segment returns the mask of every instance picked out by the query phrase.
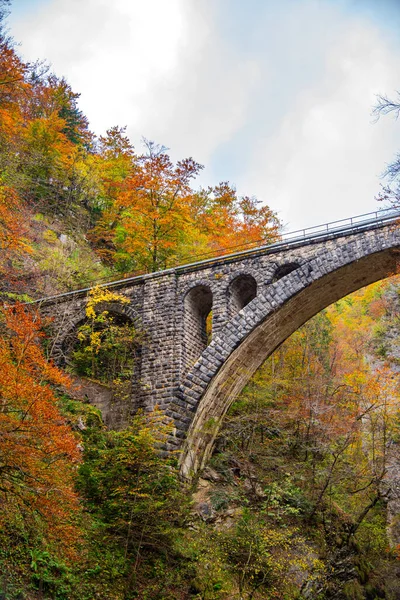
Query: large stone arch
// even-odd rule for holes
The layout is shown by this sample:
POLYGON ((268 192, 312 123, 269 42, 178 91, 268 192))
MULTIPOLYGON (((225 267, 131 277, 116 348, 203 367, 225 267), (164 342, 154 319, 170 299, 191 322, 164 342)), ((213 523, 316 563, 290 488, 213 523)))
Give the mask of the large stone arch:
MULTIPOLYGON (((175 430, 169 441, 170 449, 183 447, 182 470, 187 474, 198 469, 209 452, 220 422, 230 403, 262 361, 297 328, 328 304, 361 287, 396 272, 396 252, 400 245, 400 230, 396 222, 397 214, 385 212, 370 219, 354 220, 342 228, 318 228, 305 238, 297 237, 271 245, 175 268, 108 283, 103 286, 122 291, 131 302, 121 310, 134 311, 139 317, 144 337, 140 361, 140 372, 135 375, 136 386, 132 388, 131 412, 140 407, 150 409, 157 404, 175 423, 175 430), (201 354, 194 364, 185 362, 184 298, 191 288, 200 285, 209 286, 213 295, 212 318, 212 342, 205 348, 200 348, 201 354), (241 294, 241 306, 236 305, 233 314, 228 310, 230 283, 243 273, 252 275, 257 283, 257 296, 252 299, 241 294)), ((39 299, 36 303, 44 316, 51 317, 55 360, 66 336, 83 319, 88 289, 81 289, 52 297, 39 299)))
MULTIPOLYGON (((67 341, 84 321, 87 319, 85 305, 79 305, 76 310, 69 318, 67 322, 63 323, 62 330, 58 332, 51 350, 51 357, 58 366, 64 366, 66 356, 65 346, 67 341)), ((130 320, 135 327, 140 328, 140 320, 138 315, 134 308, 128 304, 124 304, 116 302, 102 302, 96 307, 100 311, 108 310, 111 313, 125 317, 130 320)))
POLYGON ((397 270, 398 247, 400 243, 399 234, 394 228, 384 230, 376 230, 362 240, 351 240, 332 251, 329 247, 307 262, 270 285, 236 315, 219 333, 204 352, 180 387, 175 404, 171 412, 176 424, 176 437, 184 441, 180 462, 182 476, 189 478, 203 467, 210 454, 223 417, 231 404, 257 369, 279 345, 308 320, 330 304, 358 289, 394 274, 397 270))

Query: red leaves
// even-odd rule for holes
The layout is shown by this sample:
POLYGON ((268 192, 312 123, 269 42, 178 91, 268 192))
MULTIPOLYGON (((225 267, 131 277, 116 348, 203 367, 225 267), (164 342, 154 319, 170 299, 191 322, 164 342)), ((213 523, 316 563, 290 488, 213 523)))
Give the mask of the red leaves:
POLYGON ((0 178, 0 271, 1 275, 5 267, 6 260, 12 258, 13 255, 29 251, 30 249, 24 237, 25 231, 21 223, 21 204, 15 190, 7 186, 3 185, 0 178))
POLYGON ((5 311, 4 318, 7 327, 0 340, 0 453, 0 525, 22 515, 28 526, 33 526, 39 516, 47 539, 51 538, 62 548, 64 553, 70 554, 77 537, 77 532, 73 524, 73 516, 79 508, 78 501, 73 485, 76 463, 81 459, 75 436, 57 408, 56 399, 49 383, 66 384, 67 378, 55 366, 47 362, 39 345, 41 323, 37 314, 27 312, 23 307, 18 305, 5 311))

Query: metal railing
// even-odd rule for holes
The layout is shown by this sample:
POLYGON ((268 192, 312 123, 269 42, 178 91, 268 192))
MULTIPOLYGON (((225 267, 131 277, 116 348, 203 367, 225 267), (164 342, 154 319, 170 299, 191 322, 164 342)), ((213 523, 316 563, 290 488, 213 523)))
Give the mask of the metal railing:
POLYGON ((151 273, 139 272, 131 273, 115 280, 103 279, 87 282, 87 286, 79 289, 34 301, 35 303, 67 296, 86 293, 94 286, 99 285, 103 287, 120 287, 125 284, 174 272, 182 272, 188 270, 194 270, 202 266, 235 260, 242 257, 253 255, 274 253, 293 246, 303 245, 308 242, 321 241, 325 238, 333 236, 338 236, 376 228, 400 220, 400 210, 391 208, 372 212, 290 232, 279 234, 279 240, 275 242, 266 244, 264 239, 249 243, 223 248, 218 256, 209 253, 188 257, 187 262, 183 262, 159 271, 151 273))
POLYGON ((384 224, 391 221, 397 221, 400 217, 400 210, 390 208, 381 210, 331 222, 321 225, 311 227, 284 234, 282 236, 282 241, 290 241, 296 239, 306 240, 333 233, 338 233, 345 232, 349 230, 357 230, 380 224, 384 224))
POLYGON ((250 252, 268 249, 281 248, 294 243, 311 241, 317 238, 325 237, 334 234, 354 232, 364 229, 368 229, 391 222, 395 222, 400 219, 400 210, 389 208, 377 211, 351 217, 289 232, 280 233, 278 241, 266 244, 264 240, 260 240, 230 247, 222 249, 220 254, 216 256, 212 253, 210 253, 189 257, 188 263, 181 263, 174 268, 185 267, 203 263, 209 261, 217 261, 217 260, 241 255, 250 252), (201 259, 193 263, 191 259, 201 259))

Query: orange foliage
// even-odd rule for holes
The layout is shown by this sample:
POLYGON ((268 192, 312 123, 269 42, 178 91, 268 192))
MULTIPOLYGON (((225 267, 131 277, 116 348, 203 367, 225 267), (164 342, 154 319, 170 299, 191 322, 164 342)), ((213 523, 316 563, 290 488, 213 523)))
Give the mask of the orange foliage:
POLYGON ((3 108, 8 106, 16 101, 21 92, 21 88, 25 85, 24 79, 28 67, 22 62, 16 54, 9 40, 2 34, 0 40, 0 103, 3 108))
POLYGON ((147 145, 148 152, 137 159, 137 165, 126 182, 126 188, 119 196, 116 202, 116 208, 121 216, 120 222, 125 231, 122 246, 129 254, 134 255, 139 267, 152 271, 166 267, 170 256, 174 254, 179 243, 190 222, 189 217, 190 198, 192 193, 189 184, 190 180, 197 175, 202 167, 191 158, 180 161, 174 166, 164 149, 150 142, 147 145))
POLYGON ((235 188, 228 182, 223 182, 218 185, 199 194, 201 204, 195 217, 195 227, 202 233, 206 235, 209 252, 216 255, 234 251, 242 246, 251 247, 276 241, 279 237, 279 228, 280 224, 274 212, 267 206, 256 199, 247 196, 238 197, 235 188))
POLYGON ((41 530, 46 540, 52 540, 67 557, 73 556, 79 534, 74 522, 74 516, 79 510, 78 499, 73 486, 76 467, 81 458, 75 436, 58 410, 55 396, 50 384, 68 384, 67 377, 45 359, 38 340, 43 336, 40 319, 37 314, 27 312, 20 304, 4 311, 5 328, 0 339, 0 432, 1 444, 0 467, 0 527, 21 517, 28 527, 41 530))
POLYGON ((4 257, 6 253, 26 251, 30 249, 23 237, 25 232, 21 223, 21 204, 15 191, 8 186, 2 185, 0 180, 0 251, 4 257))
POLYGON ((3 284, 9 282, 13 277, 12 259, 24 253, 32 251, 25 237, 26 232, 21 217, 21 213, 22 207, 16 192, 11 188, 2 184, 0 179, 0 275, 3 280, 3 284))
POLYGON ((192 193, 190 182, 203 167, 190 158, 181 160, 174 165, 164 148, 152 142, 146 142, 147 153, 135 157, 133 150, 122 135, 122 131, 114 129, 108 132, 108 140, 102 139, 103 154, 106 159, 103 165, 104 185, 108 192, 107 206, 97 226, 92 233, 92 239, 97 243, 101 257, 109 256, 116 262, 124 257, 125 262, 133 261, 134 268, 149 271, 159 270, 168 266, 176 255, 178 246, 183 242, 191 224, 190 207, 192 193))
POLYGON ((17 130, 22 127, 23 121, 23 106, 26 101, 26 94, 29 94, 30 86, 26 80, 26 76, 28 69, 27 65, 22 62, 15 52, 12 43, 7 38, 1 30, 1 12, 0 15, 0 144, 4 144, 10 141, 15 137, 17 130))
POLYGON ((96 244, 98 253, 102 258, 119 266, 149 271, 154 271, 199 258, 231 252, 240 247, 251 247, 275 241, 279 238, 279 222, 274 212, 254 198, 238 196, 235 189, 226 181, 217 186, 196 192, 191 188, 191 183, 203 167, 190 158, 179 161, 174 165, 165 149, 151 142, 146 142, 147 153, 136 157, 123 131, 115 128, 108 132, 108 138, 101 138, 101 159, 98 163, 103 185, 104 198, 102 207, 104 211, 96 226, 91 233, 91 238, 96 244))

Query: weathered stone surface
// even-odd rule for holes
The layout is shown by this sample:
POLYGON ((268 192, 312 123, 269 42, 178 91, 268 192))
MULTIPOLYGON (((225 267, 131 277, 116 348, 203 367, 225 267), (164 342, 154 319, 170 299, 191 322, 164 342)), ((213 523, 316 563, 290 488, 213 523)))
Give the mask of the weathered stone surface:
POLYGON ((82 402, 88 402, 98 408, 101 412, 105 424, 112 429, 120 429, 126 422, 126 408, 124 403, 114 398, 113 391, 111 387, 101 383, 82 377, 70 375, 71 383, 71 387, 64 389, 71 397, 82 402))
MULTIPOLYGON (((137 356, 133 381, 131 413, 142 407, 149 410, 158 404, 174 422, 175 426, 171 448, 184 441, 181 462, 183 475, 189 476, 203 466, 210 452, 221 420, 232 402, 255 371, 270 354, 301 325, 329 304, 362 287, 396 272, 400 240, 400 232, 394 225, 373 225, 363 231, 329 234, 324 239, 301 242, 295 247, 262 248, 243 255, 227 257, 136 278, 108 285, 131 299, 128 306, 109 306, 108 310, 123 313, 145 332, 143 345, 137 356), (209 345, 206 317, 212 307, 212 339, 209 345)), ((41 301, 41 311, 54 317, 53 355, 61 364, 68 354, 68 345, 72 333, 85 318, 86 293, 84 291, 41 301)))

